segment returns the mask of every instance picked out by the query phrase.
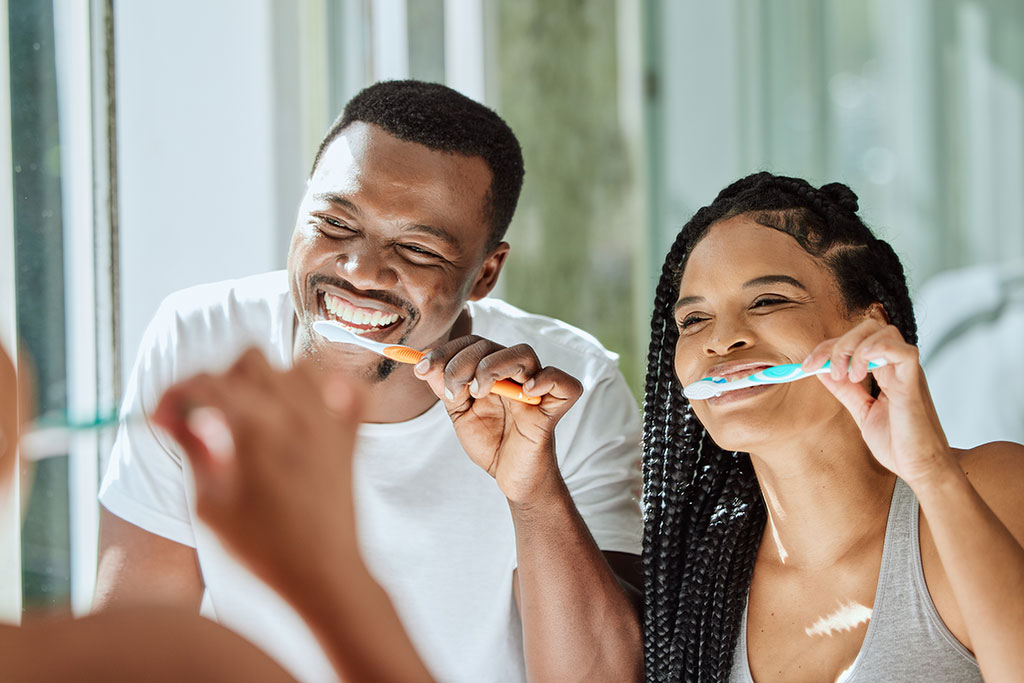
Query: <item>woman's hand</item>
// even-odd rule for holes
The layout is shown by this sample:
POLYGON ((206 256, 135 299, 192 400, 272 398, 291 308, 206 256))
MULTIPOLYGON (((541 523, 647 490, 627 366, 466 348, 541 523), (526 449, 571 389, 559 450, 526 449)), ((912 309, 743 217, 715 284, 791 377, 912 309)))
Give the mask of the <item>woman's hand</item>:
POLYGON ((526 345, 506 347, 476 336, 466 336, 449 342, 430 352, 415 368, 416 375, 426 381, 445 405, 461 443, 471 460, 494 477, 501 491, 512 503, 529 504, 552 490, 560 481, 554 447, 554 427, 583 392, 580 382, 557 368, 543 367, 532 348, 526 345), (522 384, 526 394, 543 398, 539 405, 530 405, 488 393, 494 383, 502 379, 511 379, 522 384))
POLYGON ((19 435, 19 417, 18 404, 19 394, 17 378, 14 364, 4 348, 0 345, 0 494, 6 493, 7 473, 13 465, 14 457, 19 435))
POLYGON ((878 461, 912 486, 958 467, 942 430, 927 387, 917 348, 905 342, 897 329, 872 317, 865 320, 840 337, 821 342, 803 362, 804 370, 818 369, 827 361, 831 361, 831 373, 818 375, 824 385, 846 407, 859 427, 866 443, 878 461), (881 390, 877 398, 871 397, 866 380, 868 362, 883 359, 887 364, 870 372, 881 390))
POLYGON ((299 362, 291 371, 274 370, 257 350, 249 350, 223 375, 202 374, 167 389, 153 415, 153 421, 169 432, 183 448, 193 466, 197 495, 197 513, 262 579, 281 590, 313 579, 319 563, 311 560, 310 549, 322 549, 331 561, 358 556, 352 496, 352 456, 360 406, 352 386, 338 376, 324 377, 309 364, 299 362))

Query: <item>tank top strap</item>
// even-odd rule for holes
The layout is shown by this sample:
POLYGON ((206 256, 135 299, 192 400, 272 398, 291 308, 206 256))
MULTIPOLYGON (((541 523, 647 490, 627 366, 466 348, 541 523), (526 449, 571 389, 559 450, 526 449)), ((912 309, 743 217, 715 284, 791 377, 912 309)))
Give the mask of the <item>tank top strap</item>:
POLYGON ((897 478, 890 507, 878 584, 870 622, 863 644, 853 665, 838 682, 843 683, 858 683, 881 680, 952 682, 981 681, 980 673, 973 655, 955 638, 942 621, 933 603, 924 578, 919 539, 919 506, 915 494, 905 482, 897 478))

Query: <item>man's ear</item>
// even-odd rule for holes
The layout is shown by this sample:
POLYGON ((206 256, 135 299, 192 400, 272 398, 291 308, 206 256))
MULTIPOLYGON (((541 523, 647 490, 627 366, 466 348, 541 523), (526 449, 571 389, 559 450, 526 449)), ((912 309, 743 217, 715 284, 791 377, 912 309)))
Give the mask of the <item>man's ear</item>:
POLYGON ((483 298, 493 290, 510 248, 508 242, 500 242, 484 259, 470 292, 469 300, 475 301, 483 298))
POLYGON ((879 302, 874 302, 866 308, 863 314, 864 317, 874 319, 884 324, 889 324, 890 320, 888 315, 883 305, 879 302))

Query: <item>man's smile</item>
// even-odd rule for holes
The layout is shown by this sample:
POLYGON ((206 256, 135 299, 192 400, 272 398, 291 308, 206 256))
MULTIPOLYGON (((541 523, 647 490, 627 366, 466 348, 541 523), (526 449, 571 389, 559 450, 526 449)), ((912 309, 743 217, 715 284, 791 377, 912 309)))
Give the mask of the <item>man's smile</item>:
POLYGON ((317 294, 319 313, 325 319, 338 322, 355 333, 376 332, 390 331, 405 320, 404 316, 392 311, 384 310, 384 304, 370 301, 359 302, 366 305, 358 305, 341 296, 320 289, 317 294))

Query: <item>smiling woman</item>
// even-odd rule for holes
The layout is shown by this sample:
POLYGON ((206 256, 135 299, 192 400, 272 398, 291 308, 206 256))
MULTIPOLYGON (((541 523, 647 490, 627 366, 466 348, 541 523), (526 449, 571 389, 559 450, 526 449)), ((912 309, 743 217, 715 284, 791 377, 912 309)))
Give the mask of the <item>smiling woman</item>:
POLYGON ((1010 680, 1020 669, 1024 630, 1020 604, 1006 605, 1024 570, 1024 506, 1003 479, 1011 472, 1024 476, 1024 447, 1003 442, 964 451, 949 448, 936 418, 917 357, 915 323, 901 264, 889 245, 873 236, 857 215, 857 197, 842 184, 814 188, 802 180, 759 173, 733 183, 682 228, 666 260, 655 299, 644 414, 645 588, 645 661, 647 680, 772 681, 829 680, 958 681, 981 680, 1010 680), (757 386, 688 402, 679 387, 709 375, 737 379, 779 364, 799 364, 804 371, 816 371, 828 361, 830 369, 816 380, 757 386))

